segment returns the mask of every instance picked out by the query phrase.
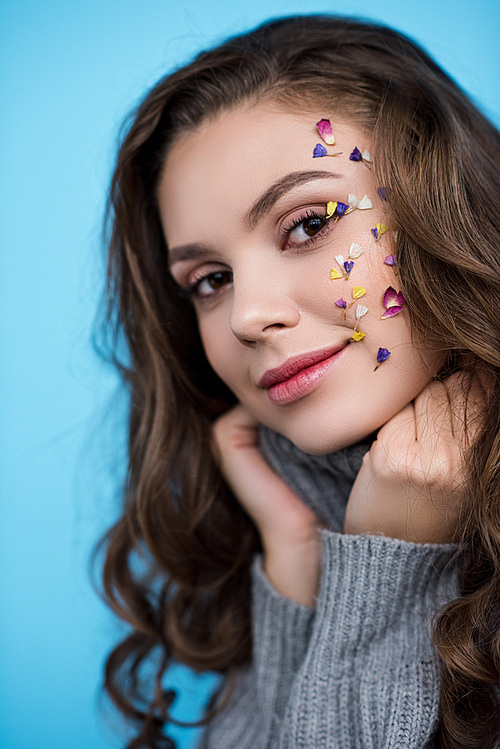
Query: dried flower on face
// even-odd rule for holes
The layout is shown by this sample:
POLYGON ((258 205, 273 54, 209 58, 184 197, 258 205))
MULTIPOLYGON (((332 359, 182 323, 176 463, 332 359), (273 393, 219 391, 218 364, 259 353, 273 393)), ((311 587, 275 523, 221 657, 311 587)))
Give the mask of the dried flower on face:
POLYGON ((358 258, 363 252, 362 248, 357 244, 353 242, 350 247, 349 252, 349 258, 352 259, 346 261, 342 255, 338 255, 335 259, 344 272, 342 273, 333 268, 331 271, 331 279, 345 278, 347 280, 354 264, 351 260, 358 258))
POLYGON ((383 234, 387 231, 387 227, 384 223, 377 222, 376 227, 371 229, 371 232, 375 239, 378 241, 383 234))
POLYGON ((358 286, 354 286, 352 291, 353 301, 351 305, 357 300, 366 294, 366 290, 364 287, 358 286))
POLYGON ((336 306, 343 309, 344 314, 343 315, 345 321, 346 319, 346 312, 347 302, 342 298, 339 299, 334 302, 336 306))
POLYGON ((383 303, 386 310, 380 319, 386 319, 391 318, 403 311, 405 303, 405 299, 402 292, 396 292, 394 288, 390 285, 385 291, 383 299, 383 303))
POLYGON ((335 222, 344 215, 349 207, 347 204, 341 202, 333 201, 328 201, 326 208, 326 214, 325 218, 329 219, 335 215, 335 222))
POLYGON ((388 349, 380 347, 378 350, 377 357, 377 364, 374 369, 375 372, 378 368, 379 368, 380 364, 386 361, 389 357, 391 353, 388 349))
POLYGON ((366 306, 358 304, 357 306, 356 313, 356 322, 354 330, 356 331, 360 320, 368 311, 368 309, 366 306))
POLYGON ((373 207, 372 202, 368 196, 365 194, 361 200, 358 199, 356 195, 349 194, 348 199, 349 207, 347 213, 349 213, 356 209, 363 210, 370 209, 373 207))
POLYGON ((313 153, 313 158, 316 158, 330 156, 337 156, 342 154, 342 152, 339 152, 330 154, 328 153, 326 147, 319 143, 317 143, 314 148, 313 153))
POLYGON ((357 342, 362 340, 365 336, 365 333, 363 333, 360 331, 355 331, 352 336, 350 340, 353 341, 357 342))
POLYGON ((333 134, 331 123, 329 119, 322 119, 315 124, 319 133, 324 142, 329 145, 335 145, 335 138, 333 134))
POLYGON ((370 152, 367 150, 363 151, 363 153, 355 146, 349 157, 351 161, 361 162, 362 161, 368 164, 372 163, 372 158, 370 152))

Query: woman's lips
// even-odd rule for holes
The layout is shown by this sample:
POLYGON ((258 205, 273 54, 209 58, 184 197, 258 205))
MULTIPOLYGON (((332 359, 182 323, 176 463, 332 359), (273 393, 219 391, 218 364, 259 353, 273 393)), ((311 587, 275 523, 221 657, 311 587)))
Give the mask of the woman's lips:
POLYGON ((259 386, 267 390, 268 397, 274 404, 283 404, 290 403, 306 395, 316 388, 339 357, 340 353, 346 348, 347 342, 333 349, 313 352, 289 359, 279 368, 268 370, 260 380, 259 386))

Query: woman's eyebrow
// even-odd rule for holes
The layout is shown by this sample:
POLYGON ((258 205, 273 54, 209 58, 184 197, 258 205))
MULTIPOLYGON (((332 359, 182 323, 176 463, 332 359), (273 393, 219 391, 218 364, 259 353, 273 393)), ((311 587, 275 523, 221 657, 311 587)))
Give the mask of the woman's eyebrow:
POLYGON ((202 256, 210 253, 210 248, 200 243, 192 243, 168 249, 168 264, 170 268, 176 263, 187 260, 197 259, 202 256))
POLYGON ((245 217, 245 223, 249 229, 253 229, 264 215, 270 210, 277 200, 293 188, 314 180, 323 179, 338 179, 341 175, 326 171, 317 171, 312 171, 292 172, 278 180, 265 191, 255 202, 245 217))
MULTIPOLYGON (((280 198, 293 188, 315 180, 326 179, 339 179, 341 175, 326 171, 317 171, 292 172, 276 181, 256 200, 244 218, 244 222, 250 230, 254 228, 260 220, 280 198)), ((206 254, 210 253, 210 248, 201 243, 191 243, 169 249, 168 254, 169 267, 180 261, 197 259, 206 254)))

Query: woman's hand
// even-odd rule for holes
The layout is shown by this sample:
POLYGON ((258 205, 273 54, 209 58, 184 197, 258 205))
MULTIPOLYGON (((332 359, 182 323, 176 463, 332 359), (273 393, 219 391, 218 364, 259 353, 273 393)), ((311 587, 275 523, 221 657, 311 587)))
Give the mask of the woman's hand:
MULTIPOLYGON (((379 430, 376 440, 366 455, 350 495, 347 507, 344 532, 354 534, 373 533, 420 543, 444 543, 456 540, 464 477, 463 459, 465 399, 460 377, 456 374, 444 383, 431 382, 414 401, 406 406, 379 430)), ((467 416, 473 429, 474 416, 481 398, 479 386, 472 386, 467 416)))
POLYGON ((277 591, 283 595, 305 605, 314 606, 318 586, 321 563, 321 550, 318 529, 320 524, 316 516, 270 467, 263 457, 258 446, 258 423, 243 406, 238 405, 218 419, 213 428, 217 457, 223 474, 235 495, 258 528, 264 549, 266 574, 277 591))

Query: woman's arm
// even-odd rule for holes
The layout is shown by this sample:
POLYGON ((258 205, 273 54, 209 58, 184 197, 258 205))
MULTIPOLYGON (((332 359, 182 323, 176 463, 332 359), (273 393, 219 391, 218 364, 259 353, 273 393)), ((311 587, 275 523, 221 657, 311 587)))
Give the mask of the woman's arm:
POLYGON ((318 531, 320 524, 316 516, 269 466, 265 461, 258 446, 258 423, 243 406, 238 405, 218 420, 214 428, 214 434, 218 459, 223 473, 235 495, 253 520, 259 531, 264 552, 264 569, 271 583, 280 594, 302 605, 314 606, 318 587, 321 559, 320 542, 318 531))
POLYGON ((460 447, 452 428, 445 430, 449 401, 443 385, 435 384, 380 430, 374 451, 364 462, 349 501, 345 535, 325 531, 320 535, 315 516, 265 463, 257 447, 256 422, 239 406, 216 425, 216 438, 226 479, 260 530, 264 549, 264 567, 257 559, 253 571, 253 616, 254 666, 241 674, 240 683, 227 711, 206 731, 204 747, 260 747, 317 746, 329 746, 342 734, 345 747, 395 747, 412 724, 418 749, 431 739, 437 720, 439 701, 439 679, 429 634, 429 618, 444 602, 446 595, 456 595, 456 573, 451 567, 442 575, 454 548, 438 545, 424 546, 425 541, 448 540, 454 533, 458 496, 450 476, 455 473, 460 447), (433 423, 438 424, 439 438, 430 443, 424 430, 433 423), (416 544, 395 539, 419 540, 416 544), (318 613, 308 606, 318 604, 318 613), (360 534, 377 533, 376 538, 360 534))

